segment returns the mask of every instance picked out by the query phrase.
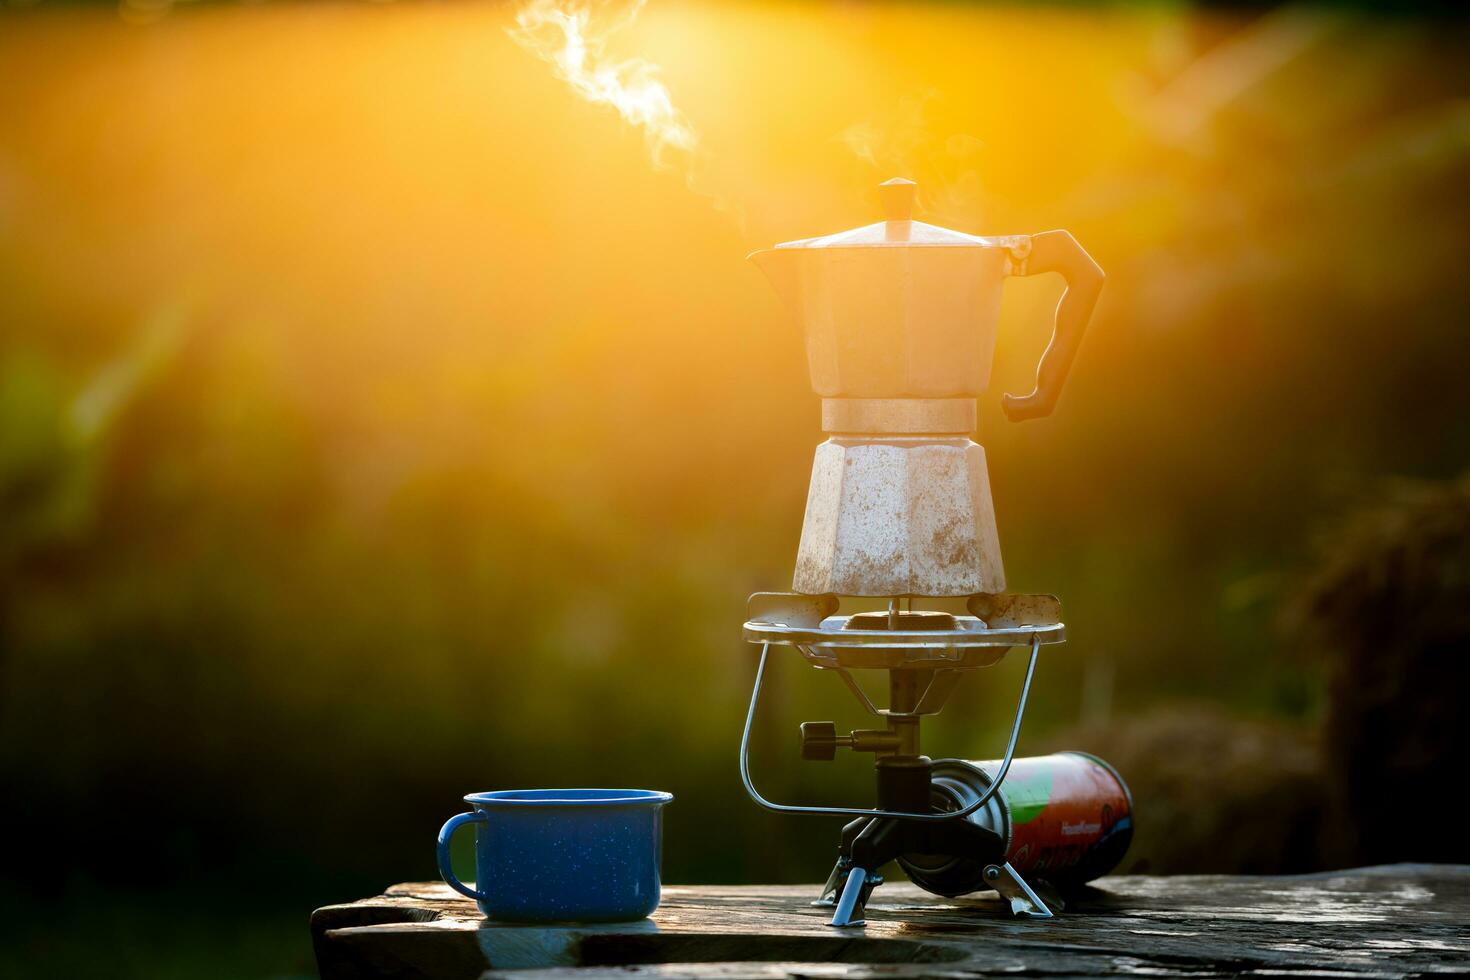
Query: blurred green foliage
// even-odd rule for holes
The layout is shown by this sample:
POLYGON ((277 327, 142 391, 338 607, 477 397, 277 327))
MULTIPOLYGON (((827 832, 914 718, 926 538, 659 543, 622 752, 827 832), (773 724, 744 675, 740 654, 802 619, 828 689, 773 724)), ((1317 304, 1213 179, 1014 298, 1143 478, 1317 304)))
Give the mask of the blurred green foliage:
MULTIPOLYGON (((215 976, 307 972, 305 912, 400 880, 434 877, 429 838, 466 791, 533 785, 619 784, 669 789, 666 879, 819 881, 833 856, 834 826, 759 813, 740 790, 734 755, 754 661, 738 634, 748 593, 787 586, 818 427, 798 341, 741 257, 745 248, 867 221, 873 182, 901 165, 938 190, 927 203, 935 222, 989 232, 1069 226, 1110 272, 1108 291, 1056 419, 1008 428, 988 400, 983 422, 1012 588, 1061 594, 1073 641, 1043 662, 1023 751, 1067 732, 1118 729, 1183 697, 1277 728, 1310 729, 1322 711, 1321 668, 1277 635, 1277 600, 1310 572, 1313 535, 1387 473, 1441 479, 1461 470, 1470 441, 1470 386, 1465 385, 1470 134, 1464 32, 1456 22, 1358 19, 1299 9, 1230 17, 1173 8, 1111 14, 1047 12, 1025 26, 1034 45, 1117 46, 1087 97, 1125 106, 1106 126, 1062 100, 1005 109, 1019 132, 1081 147, 1038 180, 1032 158, 964 160, 948 119, 919 118, 921 143, 855 164, 822 122, 844 84, 801 75, 810 101, 769 124, 805 132, 842 179, 805 178, 775 149, 751 173, 742 227, 642 159, 642 149, 501 38, 499 10, 201 12, 119 40, 85 15, 5 14, 37 53, 0 57, 0 464, 0 775, 9 801, 1 905, 55 911, 0 952, 0 967, 93 969, 74 934, 120 949, 111 975, 186 973, 226 956, 215 976), (504 60, 501 116, 475 133, 443 101, 481 56, 458 30, 470 16, 504 60), (279 93, 238 92, 226 50, 280 55, 279 93), (124 80, 137 114, 76 116, 124 80), (438 57, 446 89, 411 89, 410 76, 438 57), (349 65, 314 61, 327 43, 363 53, 349 65), (328 43, 295 18, 328 17, 342 31, 328 43), (524 149, 508 149, 510 125, 525 126, 524 149), (176 84, 200 77, 199 106, 176 84)), ((839 684, 782 659, 756 751, 760 783, 776 798, 865 800, 865 764, 803 765, 791 745, 795 721, 856 715, 839 684)), ((925 735, 934 754, 996 755, 1022 665, 1008 662, 968 685, 925 735)), ((1011 285, 996 378, 1013 390, 1027 383, 1056 284, 1011 285)), ((834 29, 862 64, 879 11, 815 12, 790 23, 791 51, 811 51, 834 29)), ((978 38, 994 13, 923 7, 907 11, 915 37, 936 37, 957 19, 978 38)), ((710 65, 765 94, 757 106, 782 104, 764 64, 710 65)), ((672 52, 668 75, 702 125, 699 81, 672 52)), ((969 105, 959 62, 930 101, 969 105)), ((1164 848, 1175 871, 1212 858, 1164 848)), ((728 140, 759 139, 748 117, 728 140)))

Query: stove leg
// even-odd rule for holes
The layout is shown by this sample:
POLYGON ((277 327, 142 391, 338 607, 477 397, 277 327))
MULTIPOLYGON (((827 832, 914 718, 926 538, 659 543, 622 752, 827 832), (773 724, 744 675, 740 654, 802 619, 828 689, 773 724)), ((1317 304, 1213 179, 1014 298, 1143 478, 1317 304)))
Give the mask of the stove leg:
POLYGON ((845 882, 851 865, 851 858, 846 855, 840 855, 823 887, 819 898, 811 902, 811 906, 824 907, 830 907, 836 904, 839 891, 845 882))
POLYGON ((1012 914, 1018 917, 1050 918, 1054 915, 1037 893, 1008 862, 986 866, 984 873, 985 879, 997 892, 1003 898, 1009 901, 1012 914))
POLYGON ((854 865, 850 869, 840 897, 837 902, 833 917, 829 924, 836 927, 859 926, 865 925, 865 908, 867 900, 875 886, 883 882, 881 876, 872 874, 862 867, 854 865))
POLYGON ((838 859, 823 888, 819 898, 811 903, 813 906, 828 907, 835 905, 840 891, 847 877, 847 873, 852 864, 851 855, 852 844, 871 821, 871 818, 862 817, 849 822, 843 829, 838 859))
POLYGON ((905 839, 909 832, 907 824, 897 820, 879 818, 868 820, 855 835, 844 856, 850 866, 830 924, 834 926, 860 925, 864 923, 866 903, 873 889, 883 882, 883 877, 869 870, 879 868, 906 850, 905 839))

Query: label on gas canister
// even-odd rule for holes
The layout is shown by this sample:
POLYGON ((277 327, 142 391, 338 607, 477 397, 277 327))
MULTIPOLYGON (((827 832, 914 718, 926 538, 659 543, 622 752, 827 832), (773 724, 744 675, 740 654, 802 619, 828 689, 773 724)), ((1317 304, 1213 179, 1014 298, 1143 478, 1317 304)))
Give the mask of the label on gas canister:
MULTIPOLYGON (((1000 789, 1011 817, 1007 859, 1023 876, 1032 876, 1058 884, 1079 884, 1108 873, 1121 862, 1132 837, 1131 799, 1120 777, 1102 761, 1081 753, 1071 752, 1014 760, 1000 789)), ((989 777, 999 770, 996 762, 974 763, 989 777)))

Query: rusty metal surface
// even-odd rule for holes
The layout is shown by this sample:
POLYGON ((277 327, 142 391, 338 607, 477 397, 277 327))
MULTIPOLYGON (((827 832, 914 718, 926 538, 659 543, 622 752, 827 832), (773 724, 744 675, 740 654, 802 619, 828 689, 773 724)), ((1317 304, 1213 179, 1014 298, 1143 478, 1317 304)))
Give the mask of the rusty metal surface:
POLYGON ((780 592, 759 592, 751 595, 748 601, 748 618, 753 620, 796 627, 818 627, 825 618, 836 613, 839 607, 839 599, 834 595, 809 595, 780 592))
POLYGON ((967 608, 993 628, 1003 628, 1024 625, 1047 625, 1061 622, 1061 603, 1058 597, 1048 594, 982 594, 970 596, 967 602, 967 608))
POLYGON ((794 591, 811 594, 956 597, 1005 591, 1005 581, 983 447, 966 438, 909 436, 877 439, 835 436, 817 447, 793 583, 794 591))

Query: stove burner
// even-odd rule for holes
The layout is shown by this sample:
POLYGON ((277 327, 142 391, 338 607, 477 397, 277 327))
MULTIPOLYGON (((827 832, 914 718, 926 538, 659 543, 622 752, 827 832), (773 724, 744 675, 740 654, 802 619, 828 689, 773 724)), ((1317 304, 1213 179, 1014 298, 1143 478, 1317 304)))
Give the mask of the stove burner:
POLYGON ((751 597, 743 635, 748 642, 795 647, 809 663, 830 669, 974 670, 997 664, 1012 646, 1047 645, 1065 642, 1065 626, 1060 620, 1060 602, 1052 595, 976 595, 966 603, 973 615, 958 615, 932 610, 888 610, 836 615, 839 603, 836 596, 811 596, 792 593, 757 593, 751 597))
POLYGON ((879 610, 854 614, 843 623, 841 629, 848 630, 924 631, 951 630, 957 629, 957 619, 954 615, 940 611, 923 610, 883 611, 879 610))

